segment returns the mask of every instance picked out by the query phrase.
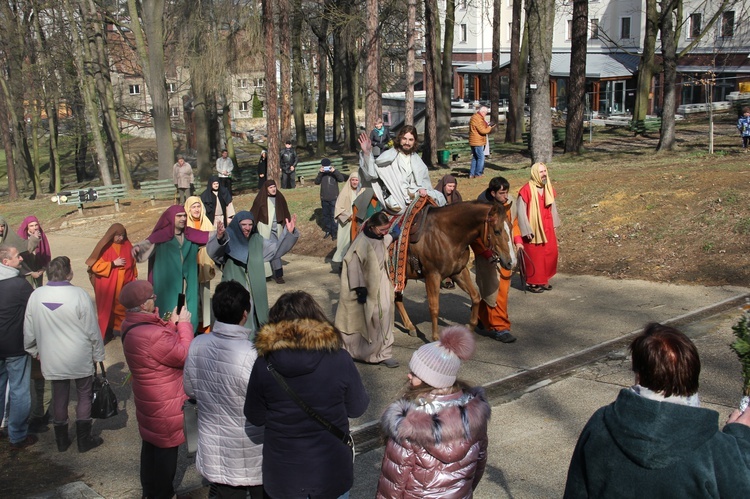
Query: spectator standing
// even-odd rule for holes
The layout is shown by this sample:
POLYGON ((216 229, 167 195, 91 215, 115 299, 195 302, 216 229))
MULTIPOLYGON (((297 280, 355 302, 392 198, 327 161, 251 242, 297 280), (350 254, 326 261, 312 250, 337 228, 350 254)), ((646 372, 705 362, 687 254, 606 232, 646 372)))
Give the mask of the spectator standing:
POLYGON ((228 157, 228 151, 224 148, 216 161, 216 169, 218 174, 220 185, 226 189, 231 195, 232 191, 232 174, 234 167, 234 163, 231 158, 228 157))
POLYGON ((163 311, 170 311, 176 306, 179 294, 185 294, 186 306, 190 312, 194 331, 197 331, 198 323, 199 289, 197 258, 198 250, 208 241, 210 234, 187 226, 187 213, 182 205, 172 205, 162 214, 148 238, 134 245, 133 256, 139 262, 149 260, 149 279, 156 292, 156 308, 163 311))
POLYGON ((485 148, 488 142, 488 134, 492 132, 494 126, 487 123, 485 118, 489 111, 487 107, 481 106, 475 114, 471 118, 469 124, 469 144, 472 150, 472 157, 469 178, 482 177, 484 170, 484 164, 485 148))
POLYGON ((24 262, 24 266, 27 270, 26 278, 35 289, 43 285, 43 276, 47 266, 52 259, 50 246, 48 240, 38 219, 34 216, 27 216, 20 225, 16 235, 27 241, 27 247, 20 252, 24 262))
POLYGON ((361 192, 359 174, 357 171, 351 173, 348 180, 345 184, 336 201, 334 211, 335 220, 338 225, 337 230, 337 247, 332 260, 340 273, 342 260, 347 252, 352 240, 352 234, 353 208, 354 202, 361 192))
MULTIPOLYGON (((508 313, 508 296, 511 282, 512 270, 499 267, 493 260, 492 249, 485 246, 482 240, 476 240, 471 247, 475 254, 476 274, 476 281, 482 298, 479 304, 479 318, 484 329, 488 331, 493 338, 504 343, 511 343, 516 341, 516 337, 511 334, 511 324, 508 313)), ((511 227, 511 233, 516 252, 523 250, 523 242, 517 220, 515 208, 509 198, 510 183, 503 177, 499 176, 493 178, 490 182, 488 188, 479 195, 478 200, 489 203, 497 203, 504 206, 507 219, 511 227)))
POLYGON ((346 497, 353 483, 353 450, 297 405, 270 371, 271 367, 285 380, 291 390, 314 411, 345 434, 349 433, 349 418, 361 417, 370 401, 350 355, 342 348, 341 335, 326 318, 320 307, 307 292, 284 293, 270 310, 269 323, 259 331, 255 343, 259 356, 252 370, 244 411, 249 422, 257 426, 265 425, 263 456, 263 486, 269 497, 275 499, 331 498, 346 497))
MULTIPOLYGON (((260 235, 265 239, 282 239, 282 232, 285 226, 293 219, 284 196, 278 189, 275 180, 270 179, 265 182, 264 187, 255 198, 250 210, 260 235)), ((276 283, 284 285, 282 260, 280 256, 269 262, 265 262, 265 278, 273 277, 276 283)))
POLYGON ((440 341, 421 346, 412 356, 409 365, 409 384, 402 398, 388 407, 381 418, 381 426, 387 439, 376 498, 410 497, 471 498, 484 473, 487 457, 488 436, 486 431, 492 410, 481 387, 473 388, 455 378, 462 362, 469 359, 475 350, 474 334, 465 327, 453 326, 440 331, 440 341))
POLYGON ((365 223, 362 231, 352 243, 344 259, 341 277, 340 296, 335 318, 335 325, 343 334, 344 346, 354 359, 370 363, 380 363, 390 368, 396 368, 400 364, 392 356, 394 317, 394 289, 389 277, 388 268, 388 247, 393 238, 388 232, 390 227, 387 214, 381 211, 369 218, 365 223))
POLYGON ((187 398, 183 386, 183 368, 193 334, 189 309, 184 306, 180 312, 174 307, 169 321, 162 321, 155 306, 154 289, 148 281, 139 280, 126 284, 120 296, 120 301, 127 310, 122 332, 123 351, 131 375, 133 396, 140 435, 142 439, 140 462, 140 476, 143 497, 151 499, 171 499, 174 495, 173 483, 177 468, 178 446, 184 442, 182 405, 187 398))
POLYGON ((191 165, 187 163, 182 155, 177 155, 177 161, 173 166, 173 181, 178 194, 178 204, 183 205, 187 198, 192 192, 194 181, 194 175, 191 165))
POLYGON ((372 144, 372 148, 373 156, 376 158, 383 152, 389 148, 389 144, 391 140, 389 127, 384 126, 383 119, 377 119, 374 128, 370 134, 370 140, 372 144))
POLYGON ((739 131, 742 138, 743 144, 743 152, 747 152, 750 144, 750 107, 744 107, 742 110, 742 116, 738 120, 737 127, 739 131))
POLYGON ((295 171, 298 160, 296 151, 292 146, 292 142, 288 140, 285 142, 285 146, 281 151, 280 156, 281 178, 281 189, 293 189, 296 185, 296 175, 295 171))
POLYGON ((196 458, 196 468, 203 477, 216 485, 218 497, 243 499, 249 494, 252 499, 263 499, 262 474, 262 464, 264 428, 254 426, 247 422, 244 413, 244 404, 251 372, 258 355, 253 343, 255 330, 247 328, 251 304, 249 292, 240 284, 234 281, 219 283, 214 294, 213 309, 216 319, 211 334, 199 336, 191 343, 184 371, 184 386, 186 394, 197 401, 198 417, 198 448, 196 458))
POLYGON ((719 412, 701 407, 698 394, 700 369, 700 361, 697 349, 690 339, 672 327, 651 323, 630 344, 635 385, 622 389, 614 402, 596 411, 581 432, 571 460, 564 494, 564 498, 616 497, 749 497, 750 487, 750 411, 731 413, 722 432, 718 428, 719 412))
MULTIPOLYGON (((211 293, 210 284, 216 273, 215 264, 208 254, 206 246, 198 248, 197 258, 199 290, 199 304, 198 331, 203 332, 210 330, 212 321, 211 306, 211 293)), ((184 207, 188 217, 187 226, 199 231, 210 232, 214 232, 215 228, 213 224, 206 214, 206 209, 200 197, 192 196, 187 199, 184 207)))
POLYGON ((322 211, 322 219, 324 231, 324 239, 330 237, 335 241, 337 237, 337 225, 334 217, 335 205, 339 192, 338 183, 342 182, 346 179, 343 174, 335 169, 328 158, 321 159, 321 167, 314 181, 315 185, 320 185, 320 195, 322 211))
POLYGON ((259 160, 257 165, 258 183, 258 190, 262 189, 263 185, 267 179, 267 150, 261 151, 259 160))
POLYGON ((556 234, 556 229, 560 224, 556 201, 556 194, 549 179, 546 165, 542 163, 535 163, 531 169, 531 180, 520 188, 517 200, 517 209, 518 225, 523 238, 524 260, 528 292, 538 293, 553 289, 548 280, 556 274, 558 257, 558 244, 556 234))
POLYGON ((73 271, 68 257, 61 255, 50 262, 47 272, 49 283, 31 293, 25 313, 24 328, 24 348, 31 356, 43 360, 41 367, 45 379, 52 382, 52 413, 57 447, 60 452, 65 451, 70 444, 68 433, 68 410, 70 382, 74 382, 77 394, 76 421, 76 432, 78 451, 85 452, 102 444, 103 439, 92 435, 91 405, 94 364, 105 360, 104 347, 97 319, 96 309, 87 292, 83 289, 72 285, 73 271))
POLYGON ((86 263, 95 294, 99 327, 103 340, 110 329, 118 336, 125 314, 125 310, 119 302, 119 295, 124 285, 136 279, 138 275, 135 260, 132 256, 132 245, 128 239, 125 227, 121 224, 117 223, 111 225, 103 237, 97 244, 85 263, 86 263))
POLYGON ((299 237, 299 231, 295 229, 296 215, 286 222, 279 238, 274 235, 269 239, 263 238, 255 227, 253 213, 241 210, 235 217, 228 227, 224 236, 210 239, 207 245, 208 254, 222 269, 222 281, 235 281, 241 283, 251 294, 251 309, 249 326, 255 329, 268 321, 268 312, 269 308, 264 267, 264 262, 271 262, 274 267, 280 264, 281 257, 293 247, 299 237))
POLYGON ((200 199, 204 206, 206 215, 214 228, 220 220, 226 227, 235 214, 235 209, 233 205, 233 198, 229 190, 223 187, 216 176, 212 176, 208 179, 206 190, 201 194, 200 199))
POLYGON ((24 316, 28 300, 33 291, 32 287, 20 274, 22 258, 17 248, 8 244, 0 244, 0 295, 4 296, 0 302, 0 372, 5 374, 6 383, 0 384, 2 396, 0 400, 0 420, 7 418, 8 424, 8 434, 11 450, 17 450, 34 444, 37 440, 36 436, 28 434, 29 427, 28 420, 31 408, 30 387, 31 359, 24 349, 24 316), (8 405, 6 408, 6 385, 8 393, 8 405))

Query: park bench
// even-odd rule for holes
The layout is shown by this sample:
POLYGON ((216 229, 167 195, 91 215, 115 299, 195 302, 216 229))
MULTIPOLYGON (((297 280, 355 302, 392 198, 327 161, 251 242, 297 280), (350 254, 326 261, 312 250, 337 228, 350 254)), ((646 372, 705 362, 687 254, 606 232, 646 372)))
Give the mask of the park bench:
MULTIPOLYGON (((321 167, 321 159, 316 160, 314 160, 303 162, 297 162, 294 173, 296 174, 298 182, 302 185, 304 185, 304 178, 315 178, 319 172, 321 167)), ((333 166, 338 170, 343 170, 343 158, 329 158, 332 166, 333 166)))
POLYGON ((659 132, 661 128, 661 118, 648 118, 644 120, 631 121, 628 126, 635 134, 642 134, 654 132, 659 132))
POLYGON ((58 205, 76 205, 78 210, 79 214, 83 214, 83 204, 96 201, 107 200, 114 200, 116 212, 120 212, 120 207, 119 200, 125 197, 127 193, 126 184, 117 184, 107 186, 91 187, 88 189, 81 189, 69 191, 62 191, 56 194, 55 199, 58 205))
MULTIPOLYGON (((471 155, 471 147, 468 142, 468 139, 463 140, 447 141, 444 146, 444 149, 450 151, 450 155, 453 161, 457 161, 460 156, 465 155, 471 155)), ((493 146, 493 140, 491 137, 489 140, 490 150, 493 146)))
POLYGON ((258 182, 257 166, 253 166, 251 167, 244 167, 241 169, 236 169, 233 174, 232 183, 232 190, 234 194, 239 192, 257 188, 258 182))
MULTIPOLYGON (((566 138, 566 128, 552 128, 552 136, 553 146, 564 147, 566 138)), ((522 134, 522 140, 524 145, 527 149, 530 145, 531 132, 526 132, 522 134)))
POLYGON ((161 179, 163 180, 145 181, 140 182, 140 188, 141 194, 150 197, 151 205, 155 205, 155 200, 158 198, 175 199, 177 192, 172 179, 161 179))

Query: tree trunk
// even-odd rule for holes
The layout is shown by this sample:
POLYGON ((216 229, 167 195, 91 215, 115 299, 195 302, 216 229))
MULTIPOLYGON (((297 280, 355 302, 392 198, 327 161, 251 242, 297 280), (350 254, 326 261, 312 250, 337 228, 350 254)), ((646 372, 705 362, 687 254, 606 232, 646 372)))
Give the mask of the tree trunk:
POLYGON ((519 64, 518 93, 518 97, 516 102, 517 108, 517 116, 520 118, 516 125, 517 131, 520 139, 522 133, 526 132, 526 121, 525 117, 526 101, 528 90, 528 83, 529 41, 529 37, 528 22, 526 22, 524 27, 520 52, 519 64))
POLYGON ((231 127, 231 108, 229 100, 224 95, 222 99, 223 104, 222 111, 222 123, 224 130, 226 142, 225 147, 228 153, 228 157, 232 160, 234 166, 237 170, 238 166, 231 127))
POLYGON ((210 115, 209 111, 210 101, 207 97, 201 90, 194 77, 191 77, 191 86, 193 90, 193 115, 195 126, 196 152, 196 164, 191 166, 197 171, 199 179, 203 180, 207 180, 212 173, 212 166, 210 163, 211 137, 210 115))
POLYGON ((527 6, 528 16, 529 44, 529 72, 531 124, 530 150, 532 163, 542 162, 547 164, 552 158, 552 140, 549 74, 551 60, 552 38, 552 31, 551 27, 554 23, 554 0, 528 0, 527 6))
MULTIPOLYGON (((324 38, 318 38, 318 101, 317 120, 316 124, 317 130, 317 149, 318 155, 323 156, 326 154, 326 113, 328 102, 327 96, 328 64, 328 53, 327 40, 324 38)), ((334 125, 333 138, 334 144, 337 140, 338 136, 337 132, 340 128, 340 106, 337 102, 333 108, 339 107, 339 115, 334 115, 334 125), (336 128, 336 123, 339 123, 339 128, 336 128)), ((324 22, 325 26, 325 31, 327 31, 327 22, 324 22)))
POLYGON ((278 19, 279 58, 280 74, 279 92, 280 96, 280 123, 281 137, 282 141, 291 140, 291 42, 289 20, 290 11, 289 0, 276 0, 279 10, 277 19, 278 19))
POLYGON ((51 176, 50 187, 50 192, 60 192, 62 185, 61 164, 58 146, 58 114, 57 102, 53 97, 47 101, 46 110, 48 118, 49 130, 50 167, 51 176))
POLYGON ((652 86, 652 81, 655 68, 654 58, 655 54, 656 39, 658 32, 659 17, 656 7, 656 0, 646 0, 646 5, 645 26, 643 44, 643 52, 639 62, 637 83, 636 98, 633 113, 633 122, 641 121, 646 119, 652 86))
MULTIPOLYGON (((152 119, 156 140, 159 179, 171 179, 174 160, 174 150, 170 114, 170 109, 165 79, 163 18, 165 14, 165 0, 148 0, 141 2, 141 18, 143 25, 143 32, 140 23, 134 22, 130 26, 135 37, 137 50, 144 76, 152 101, 153 108, 152 119)), ((137 14, 136 0, 127 0, 131 19, 138 19, 137 14)))
POLYGON ((660 37, 662 48, 662 53, 664 77, 664 86, 663 107, 660 138, 656 151, 670 151, 674 149, 675 143, 676 83, 676 71, 677 61, 675 31, 675 14, 680 0, 661 0, 660 37))
MULTIPOLYGON (((33 99, 32 103, 29 107, 29 111, 31 115, 30 129, 31 137, 32 153, 33 175, 35 187, 35 192, 38 194, 42 192, 41 183, 40 147, 39 145, 40 123, 40 116, 39 99, 33 99)), ((31 94, 34 95, 33 89, 31 94)))
POLYGON ((357 92, 356 80, 358 52, 355 44, 351 37, 345 45, 346 52, 345 56, 347 65, 342 84, 346 90, 344 102, 345 147, 346 152, 353 152, 357 150, 357 139, 358 135, 357 131, 356 114, 357 92))
POLYGON ((8 200, 12 202, 18 200, 19 196, 17 183, 13 149, 12 145, 13 143, 12 137, 10 132, 11 122, 6 101, 4 94, 0 94, 0 128, 5 156, 6 169, 8 178, 8 200))
POLYGON ((425 32, 429 35, 425 39, 425 63, 424 84, 426 92, 425 106, 425 123, 424 144, 422 158, 427 166, 437 165, 437 106, 438 98, 436 90, 436 82, 435 73, 438 63, 437 51, 435 44, 438 39, 431 35, 435 33, 435 25, 437 21, 437 0, 425 0, 425 32))
MULTIPOLYGON (((439 113, 437 125, 437 140, 436 149, 443 149, 446 141, 450 140, 451 104, 453 88, 454 71, 452 63, 453 47, 455 28, 455 0, 446 0, 445 34, 444 32, 442 55, 442 65, 439 72, 439 80, 436 80, 436 89, 439 84, 439 100, 437 103, 439 113)), ((440 39, 436 36, 436 40, 440 39)))
POLYGON ((275 0, 262 0, 264 44, 264 65, 266 84, 266 104, 268 159, 268 178, 280 181, 280 156, 278 107, 278 97, 276 79, 276 55, 274 34, 275 28, 273 6, 275 0))
POLYGON ((380 4, 379 0, 366 0, 366 32, 365 41, 366 57, 365 80, 364 84, 365 96, 365 127, 367 131, 373 129, 377 120, 382 118, 382 106, 380 82, 379 78, 380 70, 380 37, 378 32, 380 4))
POLYGON ((416 0, 407 0, 407 22, 406 31, 407 43, 406 66, 405 112, 404 124, 410 125, 414 125, 414 98, 415 68, 416 50, 415 46, 416 42, 415 28, 416 24, 416 0))
POLYGON ((588 0, 575 0, 573 7, 573 29, 571 47, 571 58, 567 108, 565 153, 579 153, 582 147, 583 139, 583 125, 585 109, 586 79, 586 59, 588 36, 588 0))
POLYGON ((338 144, 342 142, 342 117, 343 109, 346 97, 346 91, 343 84, 346 65, 343 36, 337 31, 334 35, 333 79, 333 143, 338 144))
POLYGON ((502 2, 499 0, 493 1, 492 42, 492 57, 490 81, 490 120, 494 123, 499 123, 500 78, 500 69, 499 64, 501 41, 502 2))
POLYGON ((519 90, 520 82, 520 72, 521 56, 520 52, 521 48, 522 0, 513 0, 512 11, 512 20, 510 54, 509 77, 509 99, 508 108, 506 116, 506 126, 505 143, 515 143, 520 139, 519 124, 524 119, 523 110, 523 99, 521 98, 521 104, 519 108, 519 92, 523 91, 525 96, 525 87, 519 90))
MULTIPOLYGON (((293 13, 292 22, 292 90, 293 112, 295 126, 297 146, 307 148, 307 134, 304 117, 305 109, 304 95, 306 88, 303 72, 301 34, 303 23, 303 14, 300 8, 299 2, 296 2, 293 13)), ((326 59, 322 59, 321 63, 326 64, 326 59)))

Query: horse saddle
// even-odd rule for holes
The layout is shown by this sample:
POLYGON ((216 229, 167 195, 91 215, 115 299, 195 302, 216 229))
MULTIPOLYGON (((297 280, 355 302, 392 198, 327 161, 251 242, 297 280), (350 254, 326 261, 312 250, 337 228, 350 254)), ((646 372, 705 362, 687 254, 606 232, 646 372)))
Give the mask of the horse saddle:
POLYGON ((417 243, 420 239, 423 232, 424 225, 426 220, 426 216, 431 206, 429 203, 426 203, 422 209, 415 215, 411 223, 409 231, 409 243, 413 244, 417 243))

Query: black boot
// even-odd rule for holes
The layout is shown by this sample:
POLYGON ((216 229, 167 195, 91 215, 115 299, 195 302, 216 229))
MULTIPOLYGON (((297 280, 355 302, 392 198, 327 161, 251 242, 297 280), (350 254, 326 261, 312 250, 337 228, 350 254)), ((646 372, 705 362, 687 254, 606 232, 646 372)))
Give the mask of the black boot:
POLYGON ((80 420, 76 421, 76 431, 78 451, 82 453, 97 447, 103 443, 103 439, 102 438, 91 435, 92 424, 92 420, 80 420))
POLYGON ((54 429, 58 452, 65 452, 71 443, 68 433, 68 427, 67 423, 63 424, 55 424, 54 429))

